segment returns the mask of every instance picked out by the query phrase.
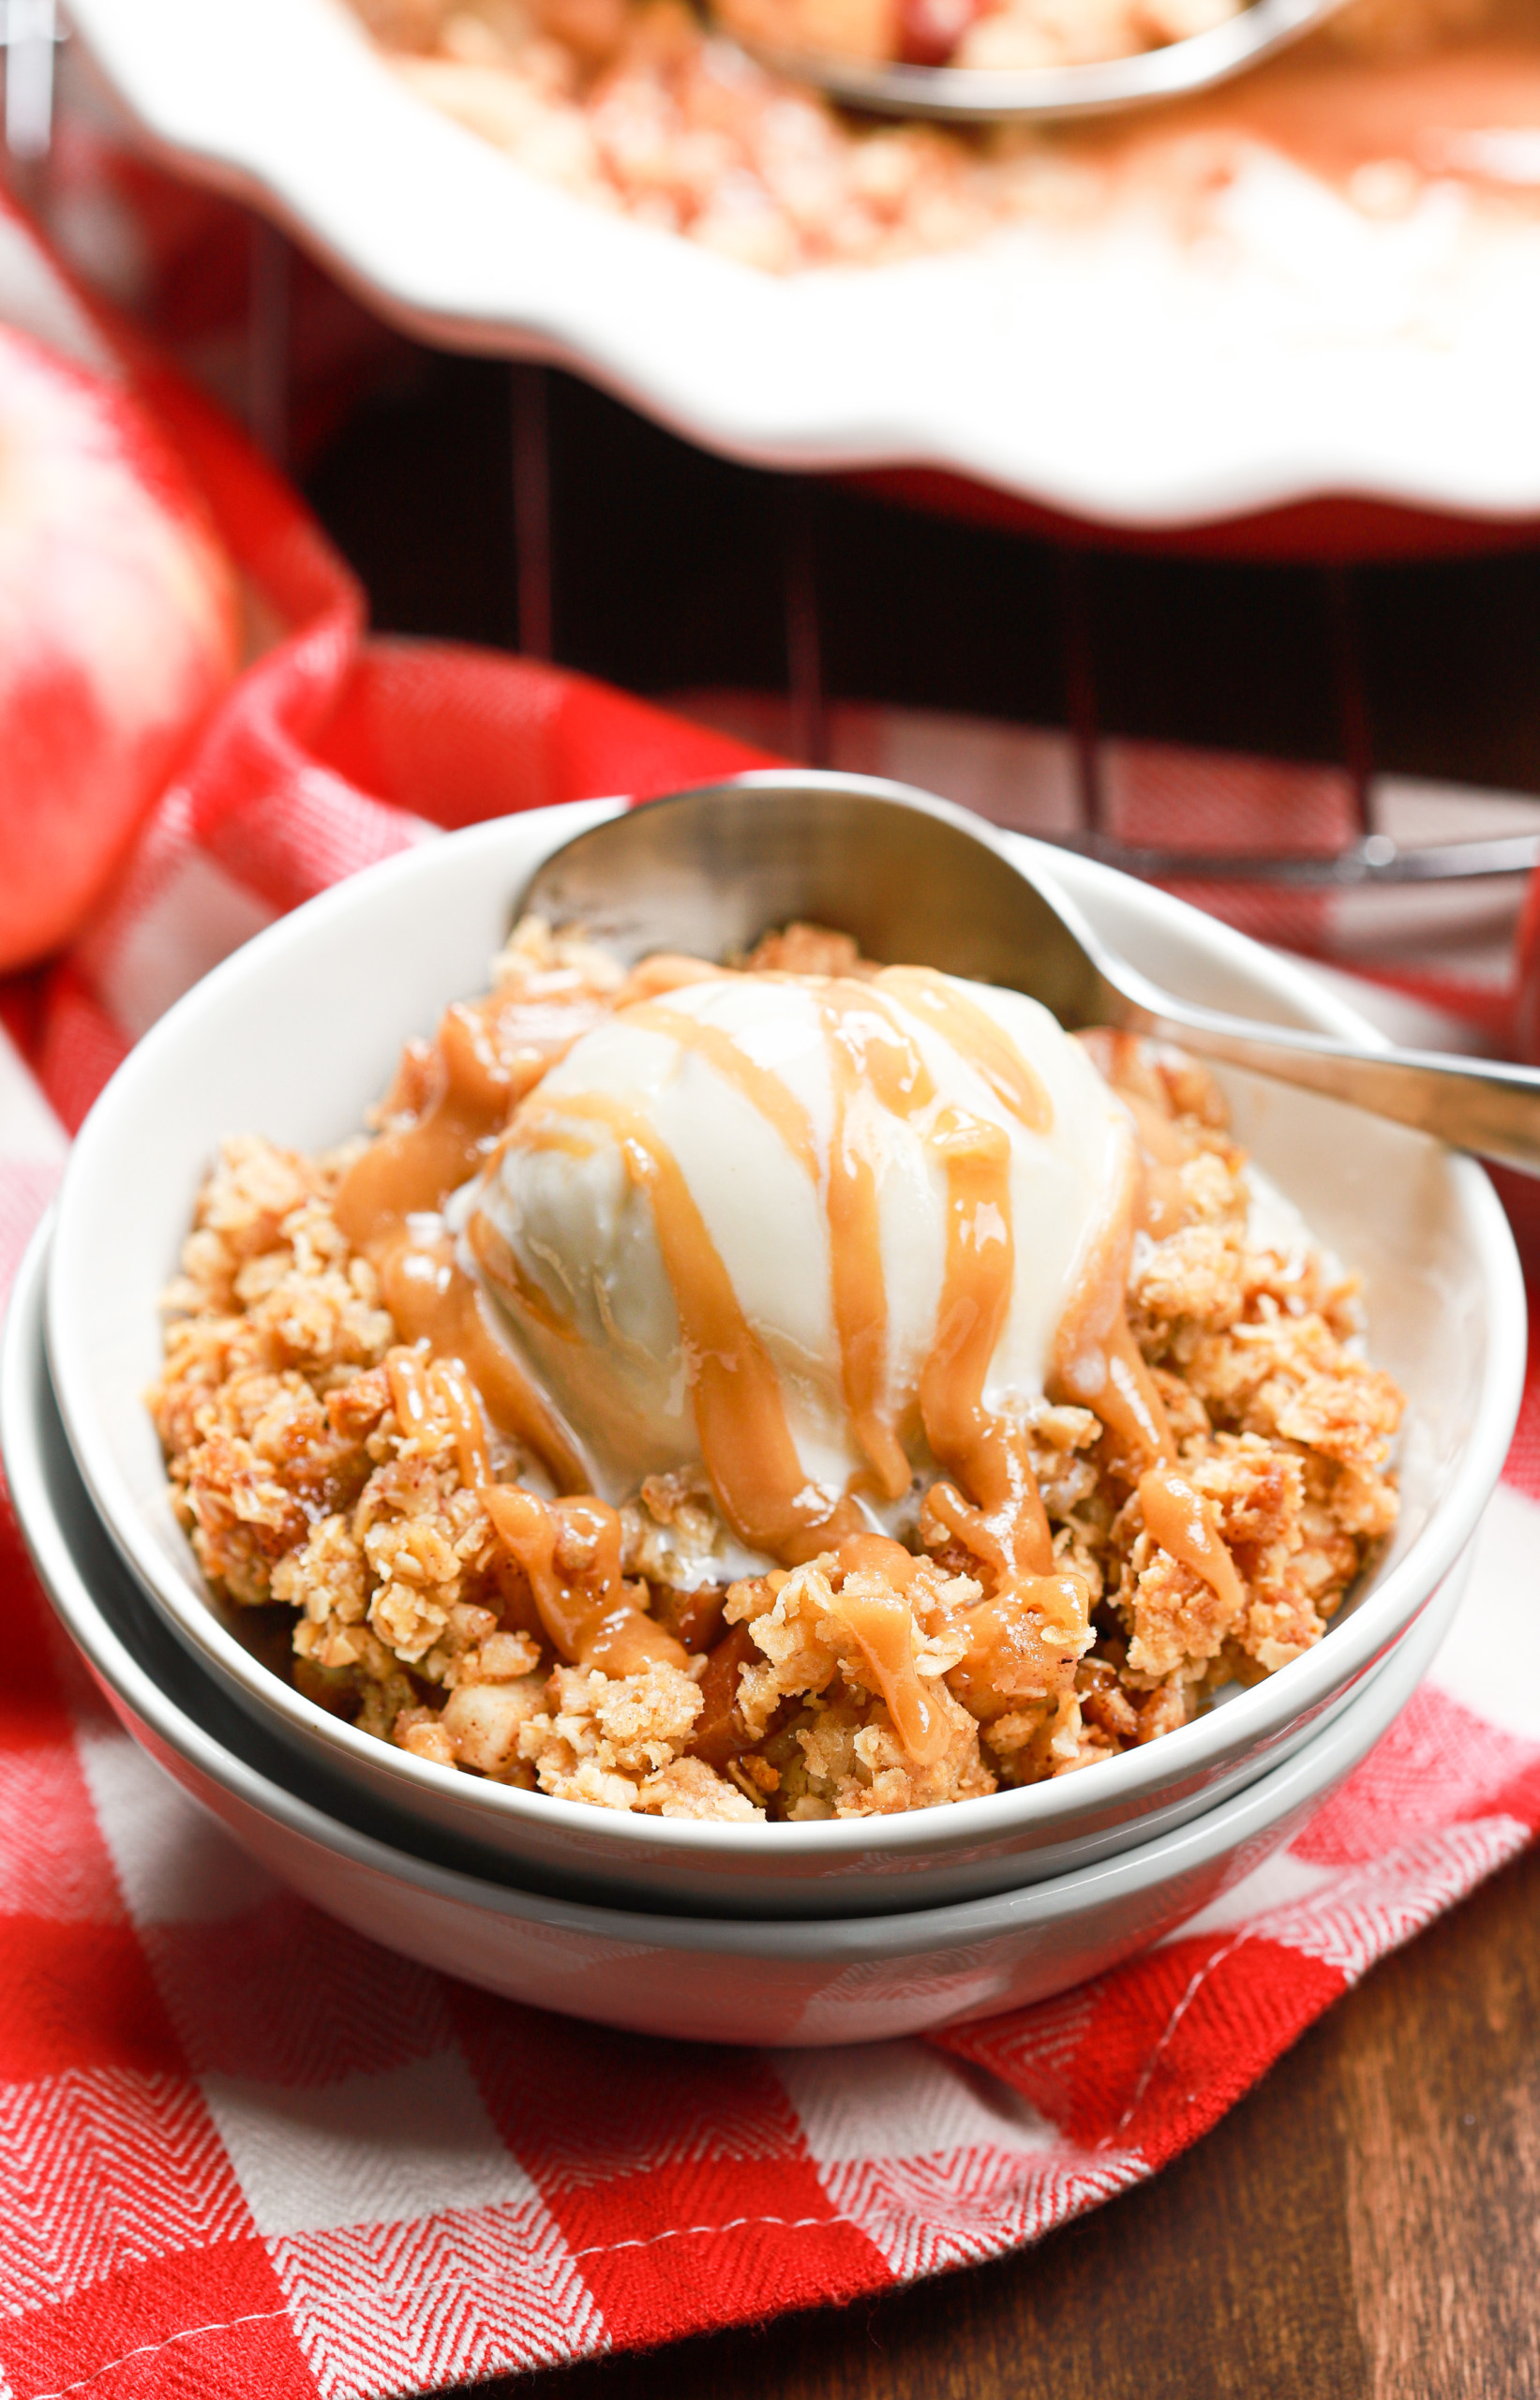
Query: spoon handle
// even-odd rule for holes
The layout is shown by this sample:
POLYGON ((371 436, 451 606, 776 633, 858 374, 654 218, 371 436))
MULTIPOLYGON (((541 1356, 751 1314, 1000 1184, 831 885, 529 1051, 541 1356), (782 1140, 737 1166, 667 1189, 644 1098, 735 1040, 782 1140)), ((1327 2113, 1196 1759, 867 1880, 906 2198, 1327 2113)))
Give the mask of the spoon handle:
POLYGON ((1128 1028, 1173 1041, 1196 1053, 1348 1102, 1525 1172, 1540 1176, 1540 1070, 1498 1062, 1404 1050, 1366 1051, 1290 1028, 1269 1028, 1162 998, 1159 1008, 1125 998, 1123 1016, 1128 1028))

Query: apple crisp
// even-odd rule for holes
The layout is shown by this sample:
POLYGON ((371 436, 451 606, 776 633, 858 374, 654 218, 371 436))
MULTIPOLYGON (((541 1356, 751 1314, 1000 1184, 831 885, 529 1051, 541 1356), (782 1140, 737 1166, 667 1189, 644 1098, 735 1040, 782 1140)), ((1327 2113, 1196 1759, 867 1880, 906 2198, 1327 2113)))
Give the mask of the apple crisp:
MULTIPOLYGON (((1314 1645, 1397 1516, 1391 1450, 1402 1403, 1392 1379, 1364 1359, 1355 1286, 1278 1203, 1262 1208, 1216 1084, 1185 1056, 1099 1032, 1081 1044, 1128 1111, 1139 1167, 1129 1238, 1117 1255, 1128 1358, 1091 1406, 1067 1366, 992 1432, 1014 1445, 1016 1482, 991 1506, 985 1448, 954 1478, 930 1460, 884 1534, 845 1500, 776 1562, 750 1560, 704 1465, 650 1474, 616 1507, 589 1491, 525 1382, 440 1207, 589 1033, 631 1020, 706 968, 688 961, 648 961, 628 979, 603 952, 530 922, 516 931, 486 998, 451 1009, 433 1041, 411 1044, 371 1134, 314 1157, 247 1134, 228 1141, 202 1189, 167 1311, 164 1374, 150 1397, 177 1511, 204 1575, 223 1601, 292 1618, 292 1677, 302 1694, 425 1762, 567 1800, 661 1816, 804 1821, 929 1808, 1079 1770, 1180 1728, 1222 1688, 1269 1675, 1314 1645), (380 1244, 381 1193, 424 1167, 380 1244)), ((763 944, 749 970, 817 996, 886 987, 843 938, 797 927, 763 944)))
MULTIPOLYGON (((747 266, 780 274, 823 265, 877 264, 976 242, 1015 222, 1075 220, 1095 206, 1105 181, 1084 142, 1022 123, 960 129, 914 122, 863 123, 719 37, 684 0, 350 0, 355 11, 410 89, 537 177, 592 205, 690 240, 747 266)), ((764 47, 990 68, 1043 67, 1108 59, 1182 39, 1235 14, 1241 0, 722 0, 722 25, 764 47)), ((1365 59, 1394 58, 1505 27, 1517 0, 1352 0, 1317 39, 1321 57, 1344 45, 1365 59)), ((1193 186, 1189 207, 1235 169, 1211 134, 1177 142, 1156 180, 1193 186)), ((1421 172, 1398 158, 1414 187, 1421 172)))

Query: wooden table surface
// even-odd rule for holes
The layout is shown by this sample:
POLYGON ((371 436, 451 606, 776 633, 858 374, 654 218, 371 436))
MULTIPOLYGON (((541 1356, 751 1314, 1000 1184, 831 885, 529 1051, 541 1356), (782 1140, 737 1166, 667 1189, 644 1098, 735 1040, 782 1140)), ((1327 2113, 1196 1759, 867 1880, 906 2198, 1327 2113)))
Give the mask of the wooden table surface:
MULTIPOLYGON (((1540 1852, 1513 1864, 1338 2002, 1203 2142, 1151 2181, 1012 2258, 851 2308, 486 2387, 508 2400, 665 2400, 702 2391, 734 2400, 1159 2400, 1163 2394, 1260 2400, 1514 2400, 1540 2392, 1540 1852)), ((635 688, 775 683, 782 668, 774 480, 707 461, 578 386, 552 386, 558 654, 635 688)), ((1058 714, 1055 562, 1041 548, 819 495, 825 662, 836 691, 1040 721, 1058 714)), ((377 621, 406 630, 499 641, 512 631, 505 386, 497 368, 424 360, 353 420, 311 471, 310 495, 369 583, 377 621)), ((1311 572, 1110 561, 1092 568, 1104 720, 1122 730, 1308 757, 1331 756, 1339 724, 1323 634, 1323 579, 1311 572)), ((1531 555, 1451 565, 1372 569, 1355 578, 1369 728, 1382 765, 1540 792, 1540 558, 1531 555)))
POLYGON ((1153 2179, 1013 2257, 855 2306, 779 2319, 770 2326, 478 2388, 503 2400, 654 2400, 709 2392, 723 2400, 1007 2400, 1039 2392, 1063 2400, 1520 2400, 1540 2387, 1540 1852, 1527 1854, 1389 1959, 1319 2020, 1204 2139, 1153 2179))

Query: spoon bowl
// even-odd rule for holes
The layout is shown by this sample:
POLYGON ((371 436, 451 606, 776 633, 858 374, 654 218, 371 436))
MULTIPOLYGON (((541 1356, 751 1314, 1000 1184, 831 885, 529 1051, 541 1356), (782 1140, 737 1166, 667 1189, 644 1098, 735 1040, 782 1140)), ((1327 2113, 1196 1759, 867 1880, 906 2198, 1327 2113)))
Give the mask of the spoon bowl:
POLYGON ((920 965, 1028 993, 1072 1030, 1098 1024, 1179 1042, 1190 1051, 1346 1102, 1529 1173, 1540 1173, 1540 1070, 1429 1053, 1361 1047, 1292 1028, 1266 1026, 1176 999, 1115 953, 1049 876, 1028 871, 981 818, 897 782, 809 770, 770 770, 656 799, 588 830, 549 856, 526 885, 518 905, 557 923, 580 922, 630 963, 651 951, 673 950, 724 962, 749 949, 763 931, 797 918, 825 923, 854 936, 868 957, 920 965))
POLYGON ((1337 11, 1343 0, 1254 0, 1234 16, 1197 35, 1129 56, 1050 68, 992 68, 921 66, 813 52, 747 39, 735 30, 731 38, 766 66, 799 82, 811 83, 847 105, 885 113, 956 121, 1047 120, 1115 112, 1198 92, 1229 80, 1305 36, 1337 11))

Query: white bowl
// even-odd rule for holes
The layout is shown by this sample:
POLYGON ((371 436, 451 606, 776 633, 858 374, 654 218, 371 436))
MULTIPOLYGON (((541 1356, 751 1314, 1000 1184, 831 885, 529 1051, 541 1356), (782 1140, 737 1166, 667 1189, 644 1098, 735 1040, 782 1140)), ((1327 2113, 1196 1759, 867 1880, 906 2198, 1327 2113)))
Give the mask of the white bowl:
POLYGON ((699 443, 752 462, 814 470, 917 464, 952 470, 1081 517, 1147 526, 1190 523, 1341 492, 1474 516, 1533 516, 1540 507, 1540 447, 1533 439, 1533 398, 1540 343, 1540 232, 1520 220, 1472 222, 1454 181, 1433 182, 1408 218, 1379 223, 1262 144, 1243 144, 1233 186, 1214 201, 1214 239, 1195 243, 1159 201, 1129 202, 1101 224, 1026 222, 988 242, 890 266, 770 278, 543 184, 405 89, 334 0, 72 0, 70 21, 150 142, 180 170, 266 208, 384 315, 420 338, 463 350, 549 358, 573 367, 699 443))
MULTIPOLYGON (((171 1627, 211 1665, 223 1686, 297 1748, 384 1799, 508 1856, 522 1880, 677 1909, 810 1916, 952 1900, 1065 1869, 1179 1822, 1281 1759, 1401 1636, 1468 1544, 1504 1458, 1520 1392, 1526 1325, 1521 1279, 1505 1219, 1481 1169, 1401 1129, 1262 1080, 1227 1075, 1241 1134, 1325 1240, 1364 1272, 1374 1353, 1410 1392, 1397 1539, 1317 1649, 1184 1729, 1069 1778, 906 1816, 812 1824, 704 1824, 620 1814, 505 1788, 420 1761, 339 1721, 254 1662, 213 1605, 169 1504, 158 1446, 142 1398, 160 1361, 157 1298, 173 1269, 197 1188, 222 1134, 250 1129, 307 1149, 345 1136, 387 1081, 401 1043, 481 981, 526 874, 554 846, 622 803, 598 802, 515 818, 436 841, 370 870, 278 922, 228 960, 154 1027, 112 1080, 77 1140, 63 1187, 48 1285, 48 1344, 63 1416, 85 1481, 112 1535, 171 1627)), ((1158 892, 1067 855, 1018 841, 1009 853, 1068 889, 1114 943, 1171 988, 1195 1000, 1375 1038, 1297 968, 1158 892)))
POLYGON ((1102 1972, 1218 1901, 1288 1839, 1386 1731, 1418 1684, 1453 1621, 1470 1565, 1468 1551, 1377 1677, 1289 1761, 1179 1829, 1089 1868, 961 1905, 881 1915, 759 1923, 611 1910, 546 1898, 456 1866, 453 1843, 380 1805, 356 1784, 300 1754, 228 1698, 204 1662, 174 1640, 106 1538, 80 1479, 52 1400, 40 1328, 45 1234, 34 1246, 16 1286, 0 1370, 0 1418, 7 1478, 19 1520, 46 1590, 122 1724, 149 1755, 275 1875, 366 1936, 419 1961, 518 2001, 638 2032, 714 2042, 819 2047, 897 2037, 1022 2006, 1102 1972))

